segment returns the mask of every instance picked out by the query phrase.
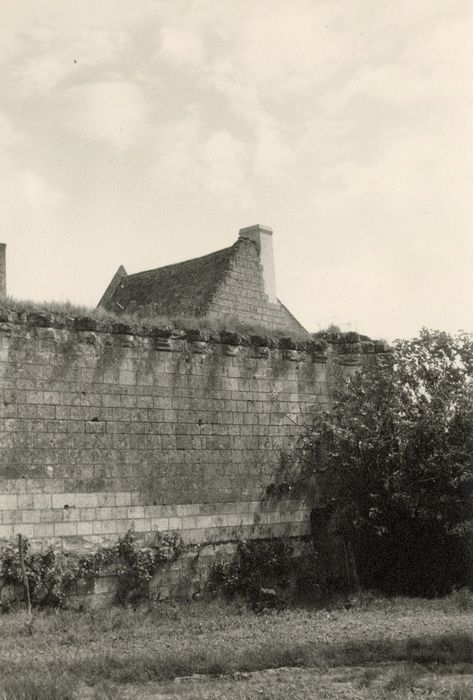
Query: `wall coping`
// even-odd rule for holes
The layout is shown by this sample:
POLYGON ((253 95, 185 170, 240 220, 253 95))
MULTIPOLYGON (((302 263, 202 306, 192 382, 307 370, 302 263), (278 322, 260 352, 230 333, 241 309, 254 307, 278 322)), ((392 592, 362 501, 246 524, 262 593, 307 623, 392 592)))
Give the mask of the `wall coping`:
POLYGON ((262 347, 275 350, 300 351, 314 355, 326 354, 331 345, 340 354, 346 355, 391 353, 393 349, 383 341, 376 341, 355 332, 337 333, 322 333, 310 340, 302 340, 284 336, 227 330, 217 330, 193 328, 179 328, 169 325, 155 325, 147 323, 125 321, 106 318, 99 319, 88 316, 73 316, 66 313, 50 312, 35 310, 17 310, 6 307, 0 307, 0 330, 6 330, 6 326, 20 326, 28 329, 45 328, 69 331, 154 338, 165 340, 185 340, 194 342, 234 346, 262 347))

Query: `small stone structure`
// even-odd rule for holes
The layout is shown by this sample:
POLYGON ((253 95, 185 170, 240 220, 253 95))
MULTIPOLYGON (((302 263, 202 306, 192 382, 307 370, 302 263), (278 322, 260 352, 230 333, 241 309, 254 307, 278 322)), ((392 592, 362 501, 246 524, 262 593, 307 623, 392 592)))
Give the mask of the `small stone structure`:
POLYGON ((257 324, 269 330, 283 329, 290 333, 309 337, 308 333, 277 298, 273 258, 272 231, 268 226, 255 225, 240 230, 237 242, 232 246, 205 256, 164 267, 128 275, 124 267, 120 265, 98 305, 115 313, 138 313, 143 316, 189 317, 223 318, 235 322, 257 324))

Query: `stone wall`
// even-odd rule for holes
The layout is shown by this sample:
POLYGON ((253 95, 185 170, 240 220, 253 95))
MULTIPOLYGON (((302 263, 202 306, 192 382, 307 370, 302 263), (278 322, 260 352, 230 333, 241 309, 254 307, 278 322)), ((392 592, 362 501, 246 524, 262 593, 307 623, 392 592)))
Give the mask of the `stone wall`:
POLYGON ((0 298, 4 298, 7 292, 6 277, 6 244, 0 242, 0 298))
POLYGON ((360 344, 356 335, 335 346, 321 342, 295 343, 286 338, 243 337, 227 332, 178 331, 84 318, 74 318, 0 310, 0 540, 8 540, 20 533, 29 538, 36 547, 50 542, 61 548, 94 549, 117 538, 131 527, 145 538, 157 531, 178 530, 187 543, 223 546, 243 537, 306 536, 310 531, 310 512, 317 494, 277 495, 271 486, 300 456, 299 443, 316 405, 327 405, 340 374, 358 365, 361 353, 377 350, 373 343, 360 344))

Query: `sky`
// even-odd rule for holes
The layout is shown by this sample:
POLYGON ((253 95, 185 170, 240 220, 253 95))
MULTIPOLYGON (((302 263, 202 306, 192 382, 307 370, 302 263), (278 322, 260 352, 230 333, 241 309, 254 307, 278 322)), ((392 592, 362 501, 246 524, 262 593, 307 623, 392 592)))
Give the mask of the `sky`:
POLYGON ((7 244, 7 283, 10 296, 36 300, 65 300, 94 307, 120 263, 131 273, 192 258, 232 245, 242 227, 259 223, 273 227, 278 296, 311 332, 333 324, 381 338, 412 337, 424 326, 449 331, 473 331, 473 5, 468 0, 53 0, 1 0, 0 178, 4 187, 0 212, 0 240, 7 244))

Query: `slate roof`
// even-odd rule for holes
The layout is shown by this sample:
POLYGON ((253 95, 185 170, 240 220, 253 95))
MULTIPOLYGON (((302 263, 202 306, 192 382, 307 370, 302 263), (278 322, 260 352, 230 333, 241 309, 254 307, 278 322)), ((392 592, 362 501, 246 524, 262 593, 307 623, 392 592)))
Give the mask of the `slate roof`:
POLYGON ((127 311, 132 312, 136 309, 146 307, 155 315, 182 315, 197 316, 202 315, 209 304, 219 283, 226 273, 239 242, 238 240, 234 245, 207 255, 167 266, 124 276, 107 300, 103 299, 100 303, 108 309, 114 311, 127 311))

